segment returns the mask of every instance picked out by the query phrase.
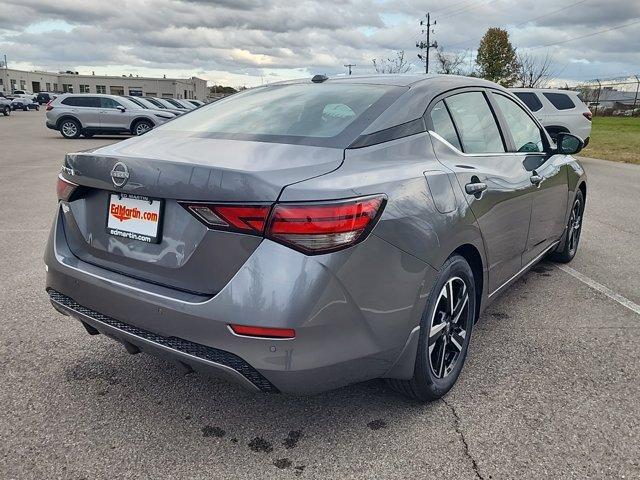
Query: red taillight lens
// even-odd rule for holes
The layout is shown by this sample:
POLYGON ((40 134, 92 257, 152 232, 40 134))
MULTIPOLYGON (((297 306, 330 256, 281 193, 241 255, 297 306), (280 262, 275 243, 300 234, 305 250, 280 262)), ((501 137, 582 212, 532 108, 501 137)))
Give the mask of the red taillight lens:
POLYGON ((337 250, 355 244, 369 232, 382 210, 384 197, 377 196, 359 199, 326 203, 320 203, 276 204, 270 220, 266 236, 308 253, 322 253, 337 250))
POLYGON ((54 108, 51 104, 51 101, 49 101, 46 105, 45 110, 48 111, 52 110, 54 108))
POLYGON ((590 111, 588 112, 584 112, 583 115, 586 118, 590 121, 592 120, 593 113, 590 111))
POLYGON ((63 178, 61 174, 58 177, 56 189, 58 200, 68 201, 78 186, 78 185, 63 178))
POLYGON ((271 205, 251 205, 182 203, 183 207, 210 228, 262 235, 308 254, 325 253, 345 248, 362 240, 373 227, 384 206, 385 197, 381 195, 340 201, 295 203, 278 203, 271 209, 271 205))
POLYGON ((252 233, 263 234, 270 209, 270 205, 222 205, 200 204, 184 204, 183 206, 209 227, 223 229, 239 231, 247 233, 252 233))
POLYGON ((268 338, 290 339, 295 337, 295 330, 286 328, 274 328, 239 325, 233 325, 228 325, 234 333, 238 335, 257 337, 268 338))

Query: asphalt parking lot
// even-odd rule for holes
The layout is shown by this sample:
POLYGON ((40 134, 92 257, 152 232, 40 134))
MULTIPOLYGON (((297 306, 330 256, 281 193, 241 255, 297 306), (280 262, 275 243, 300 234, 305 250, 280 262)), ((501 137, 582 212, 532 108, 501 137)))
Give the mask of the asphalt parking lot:
POLYGON ((55 180, 64 154, 121 140, 117 137, 67 140, 44 126, 43 112, 29 111, 0 118, 0 407, 0 479, 91 478, 421 478, 493 479, 510 478, 640 478, 640 311, 633 311, 640 301, 640 166, 584 159, 590 182, 580 252, 565 271, 548 262, 539 265, 505 293, 487 310, 474 332, 468 361, 457 385, 444 400, 427 405, 411 402, 388 389, 382 381, 373 381, 310 397, 251 394, 224 382, 194 374, 185 375, 175 366, 145 355, 129 356, 122 346, 103 336, 89 337, 79 323, 54 312, 44 291, 43 251, 56 203, 55 180))

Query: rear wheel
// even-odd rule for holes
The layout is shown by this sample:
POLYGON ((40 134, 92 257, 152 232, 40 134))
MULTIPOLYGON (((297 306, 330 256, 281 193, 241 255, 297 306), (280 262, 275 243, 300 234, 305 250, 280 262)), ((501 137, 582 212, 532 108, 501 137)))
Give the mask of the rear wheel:
POLYGON ((584 197, 582 191, 578 189, 575 197, 565 235, 564 242, 561 247, 561 250, 557 250, 549 256, 554 261, 562 263, 568 263, 574 258, 578 248, 581 232, 584 207, 584 197))
POLYGON ((136 122, 132 129, 134 134, 138 136, 142 135, 153 129, 153 125, 150 121, 146 120, 141 120, 137 122, 136 122))
POLYGON ((74 139, 80 136, 81 129, 80 125, 76 120, 72 119, 65 119, 60 123, 60 127, 59 129, 64 138, 74 139))
POLYGON ((445 262, 437 281, 429 296, 429 301, 420 325, 420 337, 413 379, 407 380, 392 379, 388 382, 395 389, 404 394, 422 401, 431 401, 442 397, 453 387, 464 365, 475 317, 475 286, 472 271, 467 261, 459 255, 454 255, 445 262))
POLYGON ((22 107, 23 112, 24 111, 28 111, 28 106, 24 105, 22 107))
POLYGON ((5 107, 4 105, 2 112, 4 116, 9 116, 11 111, 11 109, 7 104, 5 107))

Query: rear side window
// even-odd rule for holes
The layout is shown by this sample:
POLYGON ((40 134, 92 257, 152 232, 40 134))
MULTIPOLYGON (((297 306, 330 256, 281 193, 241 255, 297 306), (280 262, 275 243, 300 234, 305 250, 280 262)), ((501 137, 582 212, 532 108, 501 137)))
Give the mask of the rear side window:
POLYGON ((531 92, 513 92, 532 112, 536 112, 542 108, 542 104, 540 100, 536 94, 531 92))
POLYGON ((543 152, 543 147, 542 138, 540 130, 538 126, 524 110, 512 100, 502 95, 497 94, 493 94, 495 100, 507 123, 510 132, 514 141, 517 152, 543 152))
POLYGON ((575 105, 571 98, 567 94, 557 93, 542 93, 558 110, 566 110, 570 109, 575 108, 575 105))
POLYGON ((439 135, 452 145, 461 150, 462 150, 454 125, 443 101, 439 101, 433 108, 430 114, 433 127, 433 131, 439 135))
POLYGON ((99 99, 95 97, 87 97, 81 96, 83 97, 69 97, 62 100, 61 103, 68 106, 85 107, 93 107, 95 108, 100 107, 99 99))
POLYGON ((298 84, 273 86, 253 89, 230 97, 192 111, 188 116, 181 117, 171 122, 170 128, 174 130, 205 133, 209 136, 237 137, 268 141, 282 141, 286 143, 333 144, 327 139, 335 138, 344 132, 352 125, 359 127, 357 134, 370 122, 371 118, 359 125, 358 119, 371 108, 375 109, 385 94, 393 92, 401 93, 398 87, 383 85, 357 84, 326 84, 298 84), (320 141, 308 141, 313 138, 320 141))
POLYGON ((469 92, 451 96, 445 100, 459 133, 464 153, 499 153, 506 152, 496 121, 483 93, 479 92, 469 92))

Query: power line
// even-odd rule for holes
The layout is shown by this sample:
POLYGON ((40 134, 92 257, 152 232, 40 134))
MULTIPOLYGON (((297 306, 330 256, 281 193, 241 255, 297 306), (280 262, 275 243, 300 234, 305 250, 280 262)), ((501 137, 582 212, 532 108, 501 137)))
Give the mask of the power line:
POLYGON ((453 17, 471 10, 473 10, 479 7, 486 6, 496 2, 498 0, 491 0, 487 2, 481 2, 477 4, 473 5, 473 4, 458 10, 444 14, 444 16, 440 19, 445 19, 453 17))
POLYGON ((463 0, 444 7, 431 10, 432 13, 445 11, 453 8, 462 4, 475 2, 477 0, 463 0))
POLYGON ((542 18, 544 18, 565 10, 575 6, 586 2, 588 0, 581 0, 574 3, 564 7, 548 13, 534 18, 532 19, 528 19, 518 24, 511 28, 516 28, 524 25, 528 23, 534 22, 542 18))
POLYGON ((616 30, 630 26, 640 23, 640 19, 635 20, 635 21, 625 24, 612 27, 588 34, 583 35, 556 42, 551 43, 534 47, 529 47, 531 50, 564 44, 576 40, 591 37, 604 33, 611 31, 616 30))

